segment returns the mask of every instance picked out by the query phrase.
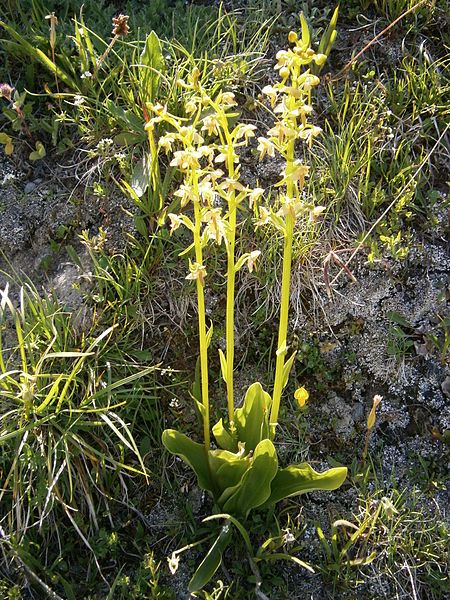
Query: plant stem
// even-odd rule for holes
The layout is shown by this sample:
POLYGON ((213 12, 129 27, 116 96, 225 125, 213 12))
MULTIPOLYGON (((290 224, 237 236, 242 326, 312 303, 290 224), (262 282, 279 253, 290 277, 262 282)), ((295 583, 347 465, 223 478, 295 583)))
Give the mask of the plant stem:
MULTIPOLYGON (((272 405, 270 417, 271 434, 272 438, 275 436, 275 429, 277 424, 282 391, 283 389, 283 375, 285 360, 287 340, 288 320, 290 293, 290 287, 292 256, 293 236, 295 216, 290 210, 286 216, 284 236, 284 243, 282 276, 281 299, 280 317, 278 335, 276 367, 272 405)), ((287 149, 287 160, 286 171, 290 169, 294 161, 294 140, 290 140, 287 149)), ((294 186, 292 181, 288 180, 286 193, 288 198, 292 198, 294 191, 294 186)))
MULTIPOLYGON (((227 291, 226 314, 226 338, 227 388, 227 402, 229 419, 230 425, 234 420, 234 313, 235 291, 235 244, 236 222, 236 211, 235 193, 234 189, 231 193, 228 201, 229 211, 229 230, 227 238, 227 291)), ((234 173, 233 157, 228 162, 228 170, 231 179, 234 173)))
MULTIPOLYGON (((209 406, 208 385, 207 337, 206 332, 205 304, 204 293, 204 285, 199 277, 196 281, 198 305, 198 315, 200 362, 202 401, 204 412, 203 416, 204 438, 204 445, 207 452, 210 447, 209 406)), ((194 198, 194 214, 195 218, 194 229, 194 235, 195 253, 196 261, 199 265, 203 264, 201 237, 200 225, 201 227, 200 200, 194 198)), ((193 182, 194 194, 198 199, 198 176, 194 171, 193 176, 193 182)))

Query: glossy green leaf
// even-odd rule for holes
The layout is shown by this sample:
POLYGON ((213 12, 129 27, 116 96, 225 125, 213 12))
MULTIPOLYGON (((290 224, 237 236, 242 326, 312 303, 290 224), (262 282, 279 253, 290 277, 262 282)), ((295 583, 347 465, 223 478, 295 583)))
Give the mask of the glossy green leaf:
POLYGON ((221 462, 221 465, 217 467, 217 462, 214 466, 214 476, 216 484, 221 494, 229 488, 236 486, 242 479, 245 473, 251 466, 251 459, 240 456, 237 454, 226 451, 212 451, 211 455, 216 453, 214 452, 223 452, 222 456, 218 457, 221 462))
POLYGON ((225 450, 232 452, 236 452, 238 449, 237 441, 237 437, 232 435, 225 427, 221 418, 213 427, 212 430, 214 436, 219 447, 225 450))
POLYGON ((336 467, 321 473, 316 472, 308 463, 303 463, 298 465, 292 465, 284 469, 280 469, 272 482, 270 497, 265 504, 273 504, 285 498, 318 490, 334 490, 341 486, 345 480, 347 475, 347 467, 336 467))
POLYGON ((208 459, 205 447, 201 444, 195 442, 185 435, 173 429, 168 429, 163 432, 162 441, 167 450, 183 459, 194 471, 197 475, 198 483, 201 488, 209 491, 214 494, 215 486, 212 480, 208 465, 208 459))
POLYGON ((155 32, 152 30, 146 39, 145 46, 140 58, 139 72, 141 87, 141 100, 144 102, 152 102, 155 98, 159 83, 160 78, 160 74, 164 68, 164 60, 162 52, 160 40, 155 32))
POLYGON ((272 442, 268 439, 265 439, 259 443, 254 452, 251 465, 244 474, 240 482, 232 488, 228 488, 222 495, 218 502, 224 511, 234 515, 241 515, 245 518, 250 510, 265 503, 270 496, 271 492, 271 483, 276 475, 278 468, 278 461, 275 448, 272 442))
POLYGON ((235 410, 235 424, 237 431, 238 441, 245 443, 245 452, 247 453, 255 449, 262 439, 269 438, 269 430, 268 419, 271 402, 271 398, 269 394, 265 392, 260 383, 256 382, 249 387, 246 394, 242 408, 235 410))
POLYGON ((223 552, 229 544, 232 538, 232 532, 229 522, 223 526, 219 535, 189 582, 188 591, 191 592, 200 591, 210 580, 219 567, 222 559, 223 552))

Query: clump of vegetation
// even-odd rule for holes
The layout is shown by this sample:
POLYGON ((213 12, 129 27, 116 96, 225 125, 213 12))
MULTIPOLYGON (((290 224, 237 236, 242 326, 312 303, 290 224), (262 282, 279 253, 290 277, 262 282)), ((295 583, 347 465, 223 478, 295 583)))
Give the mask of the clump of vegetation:
POLYGON ((230 3, 172 1, 5 0, 0 11, 0 596, 12 599, 29 597, 130 599, 192 597, 215 598, 290 598, 324 594, 364 598, 404 596, 444 599, 448 535, 442 514, 448 431, 446 411, 449 334, 444 240, 448 118, 448 43, 443 25, 449 11, 445 0, 352 0, 339 8, 319 2, 247 0, 233 10, 230 3), (29 241, 16 254, 4 244, 9 228, 29 241), (366 300, 364 281, 374 296, 375 315, 350 291, 358 289, 366 300), (52 179, 72 191, 59 200, 44 187, 52 179), (403 305, 390 295, 404 286, 403 305), (278 78, 268 70, 276 53, 278 78), (49 246, 51 259, 41 253, 42 242, 49 246), (290 49, 277 51, 288 35, 290 49), (428 281, 428 296, 417 306, 428 281))

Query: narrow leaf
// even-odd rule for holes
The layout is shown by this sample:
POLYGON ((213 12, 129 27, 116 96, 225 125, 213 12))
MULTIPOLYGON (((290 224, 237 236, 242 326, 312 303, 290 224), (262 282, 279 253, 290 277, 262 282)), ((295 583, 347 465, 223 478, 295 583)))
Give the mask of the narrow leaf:
POLYGON ((220 362, 221 367, 222 377, 225 383, 227 383, 227 363, 226 358, 222 350, 220 349, 218 350, 219 354, 220 362))
POLYGON ((193 592, 200 591, 211 579, 221 564, 222 556, 224 551, 231 541, 232 533, 230 525, 228 523, 223 526, 219 535, 189 582, 188 591, 193 592))

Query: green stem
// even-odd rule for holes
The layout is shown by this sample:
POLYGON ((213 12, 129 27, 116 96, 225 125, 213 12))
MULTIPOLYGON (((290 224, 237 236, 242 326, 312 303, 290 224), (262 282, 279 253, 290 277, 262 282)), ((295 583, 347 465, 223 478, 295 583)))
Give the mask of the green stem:
MULTIPOLYGON (((293 236, 295 220, 295 216, 289 210, 285 222, 284 243, 282 276, 281 299, 280 319, 279 324, 277 350, 284 349, 277 354, 274 386, 271 412, 270 417, 271 433, 272 439, 275 435, 275 430, 278 419, 282 390, 283 390, 283 374, 285 361, 287 340, 288 320, 290 293, 290 287, 292 256, 293 236)), ((294 147, 295 141, 291 140, 288 144, 287 151, 287 171, 293 165, 294 159, 294 147)), ((286 193, 288 198, 292 198, 294 191, 294 186, 293 182, 288 180, 286 193)))
MULTIPOLYGON (((234 422, 234 313, 235 291, 235 243, 236 221, 236 214, 235 191, 230 193, 229 203, 229 232, 227 238, 227 292, 226 315, 226 338, 227 388, 227 398, 229 422, 234 422)), ((229 165, 230 178, 234 173, 234 167, 229 165)))
MULTIPOLYGON (((208 374, 207 341, 205 310, 204 287, 201 279, 197 278, 196 283, 197 290, 198 308, 199 341, 200 351, 200 364, 201 380, 202 402, 204 410, 203 420, 204 432, 204 445, 207 452, 210 447, 209 399, 208 388, 208 374)), ((195 255, 196 261, 199 265, 203 264, 201 237, 201 224, 200 201, 196 198, 193 203, 195 220, 194 227, 194 235, 195 255)), ((193 174, 193 182, 194 194, 197 195, 198 189, 198 181, 197 174, 193 174)))

